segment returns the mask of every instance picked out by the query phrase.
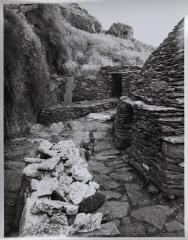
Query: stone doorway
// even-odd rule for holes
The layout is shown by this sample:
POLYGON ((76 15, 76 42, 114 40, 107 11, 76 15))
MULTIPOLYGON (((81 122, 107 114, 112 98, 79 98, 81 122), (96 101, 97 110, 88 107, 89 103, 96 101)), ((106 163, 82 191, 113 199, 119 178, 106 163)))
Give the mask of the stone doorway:
POLYGON ((122 95, 122 77, 121 73, 113 73, 111 74, 112 76, 112 97, 121 97, 122 95))

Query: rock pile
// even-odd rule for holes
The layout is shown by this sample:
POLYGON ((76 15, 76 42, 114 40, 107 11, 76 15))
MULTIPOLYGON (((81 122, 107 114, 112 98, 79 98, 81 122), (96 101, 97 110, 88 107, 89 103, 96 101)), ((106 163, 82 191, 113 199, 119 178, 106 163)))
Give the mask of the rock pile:
POLYGON ((25 163, 28 165, 24 168, 23 172, 30 184, 26 191, 26 197, 25 204, 20 224, 19 236, 52 236, 56 235, 63 236, 72 235, 76 233, 87 233, 96 230, 100 230, 103 225, 101 223, 103 214, 95 212, 101 207, 105 201, 105 197, 102 193, 98 192, 99 186, 94 180, 92 175, 88 170, 88 165, 85 159, 80 156, 80 151, 71 140, 60 141, 60 142, 53 144, 46 140, 41 140, 39 148, 39 154, 38 158, 25 158, 25 163))

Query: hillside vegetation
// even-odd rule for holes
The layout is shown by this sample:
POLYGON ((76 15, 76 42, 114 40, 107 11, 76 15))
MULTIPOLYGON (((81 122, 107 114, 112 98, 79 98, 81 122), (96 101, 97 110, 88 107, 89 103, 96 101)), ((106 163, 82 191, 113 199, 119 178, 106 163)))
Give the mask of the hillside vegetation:
MULTIPOLYGON (((57 100, 50 97, 50 87, 52 83, 51 76, 55 74, 63 76, 73 74, 76 76, 84 76, 88 75, 93 76, 93 81, 95 81, 98 72, 101 66, 121 64, 136 65, 142 65, 153 50, 152 47, 135 40, 132 41, 111 36, 104 33, 98 33, 97 27, 93 30, 93 33, 82 30, 78 28, 83 28, 78 24, 82 22, 78 19, 77 27, 74 23, 76 18, 72 9, 71 15, 67 12, 67 17, 62 15, 62 5, 52 4, 28 4, 26 5, 6 5, 4 9, 4 38, 5 52, 4 56, 5 66, 4 70, 5 74, 5 140, 23 134, 31 123, 35 121, 38 113, 44 106, 55 104, 57 100), (74 21, 72 20, 74 15, 74 21)), ((87 29, 87 13, 88 15, 88 27, 94 26, 98 26, 95 19, 90 16, 84 9, 85 28, 87 29)), ((79 14, 83 10, 79 7, 79 14)), ((73 4, 70 9, 74 8, 73 4)))

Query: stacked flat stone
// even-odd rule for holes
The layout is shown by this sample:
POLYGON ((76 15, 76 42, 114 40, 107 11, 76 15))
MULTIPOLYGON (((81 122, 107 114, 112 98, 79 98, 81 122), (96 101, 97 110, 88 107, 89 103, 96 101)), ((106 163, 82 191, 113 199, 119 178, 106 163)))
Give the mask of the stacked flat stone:
POLYGON ((132 80, 136 78, 137 74, 140 70, 140 67, 138 66, 120 65, 116 65, 118 66, 108 66, 102 67, 98 74, 97 79, 97 83, 99 87, 97 94, 97 99, 109 98, 112 96, 112 92, 113 84, 112 74, 121 74, 122 76, 122 93, 123 95, 127 95, 129 91, 129 84, 132 80))
POLYGON ((116 147, 123 149, 123 148, 128 147, 131 145, 131 134, 130 129, 131 131, 131 126, 133 119, 132 109, 127 105, 127 106, 122 102, 123 103, 119 103, 118 108, 117 106, 115 121, 114 120, 115 128, 115 133, 114 131, 115 137, 116 147))
POLYGON ((122 97, 117 113, 115 128, 116 135, 121 137, 120 143, 125 145, 131 142, 131 146, 128 150, 129 159, 130 163, 136 167, 147 179, 151 181, 166 194, 177 196, 184 194, 184 91, 184 22, 182 19, 159 47, 158 49, 154 51, 148 59, 135 79, 131 83, 129 87, 129 97, 122 97), (133 120, 130 127, 130 122, 125 120, 128 115, 132 115, 133 120), (123 134, 127 134, 132 138, 127 140, 123 134), (123 121, 125 126, 120 126, 123 121), (123 132, 119 135, 119 129, 123 132))
POLYGON ((25 190, 25 203, 20 224, 19 235, 23 237, 29 236, 33 236, 37 237, 41 236, 45 237, 50 236, 66 236, 73 235, 77 233, 86 233, 101 229, 103 226, 101 223, 103 214, 95 211, 101 207, 105 200, 105 197, 102 193, 98 192, 99 186, 94 180, 88 169, 88 165, 86 161, 83 157, 80 151, 75 145, 73 141, 69 140, 61 141, 55 144, 53 144, 46 140, 41 140, 39 148, 39 154, 38 158, 25 158, 26 167, 24 168, 23 173, 26 177, 28 181, 28 186, 25 190))
POLYGON ((38 116, 38 121, 39 123, 47 125, 52 123, 56 123, 61 121, 65 121, 85 116, 89 114, 90 113, 96 112, 100 112, 106 110, 115 108, 117 105, 118 99, 114 99, 110 98, 112 99, 107 99, 95 101, 87 101, 79 102, 69 105, 60 104, 52 107, 46 108, 41 111, 38 116))

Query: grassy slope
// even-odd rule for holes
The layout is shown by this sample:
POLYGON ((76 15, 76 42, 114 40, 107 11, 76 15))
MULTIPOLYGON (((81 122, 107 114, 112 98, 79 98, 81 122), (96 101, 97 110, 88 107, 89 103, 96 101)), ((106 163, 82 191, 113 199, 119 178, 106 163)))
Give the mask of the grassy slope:
POLYGON ((36 114, 41 110, 45 103, 47 95, 47 88, 49 75, 44 53, 43 53, 40 41, 35 33, 22 14, 17 14, 16 10, 5 10, 4 15, 4 54, 4 96, 5 106, 4 110, 5 124, 5 140, 10 136, 15 136, 19 133, 23 132, 26 126, 31 122, 35 121, 36 114))

